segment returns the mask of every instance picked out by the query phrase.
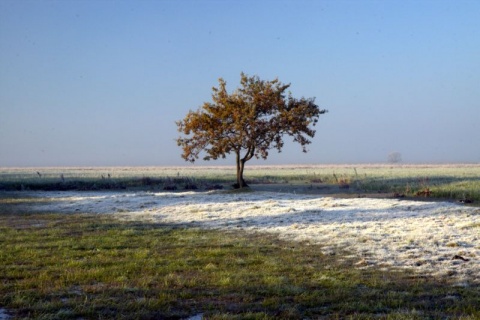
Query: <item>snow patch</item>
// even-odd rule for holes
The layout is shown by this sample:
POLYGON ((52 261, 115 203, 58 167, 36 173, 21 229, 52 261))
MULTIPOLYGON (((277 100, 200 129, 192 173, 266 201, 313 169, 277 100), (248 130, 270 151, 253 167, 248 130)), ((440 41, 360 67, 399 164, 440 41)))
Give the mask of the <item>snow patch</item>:
POLYGON ((11 319, 11 316, 8 315, 6 309, 2 308, 0 308, 0 320, 6 320, 11 319))
POLYGON ((120 218, 141 219, 153 222, 186 224, 206 228, 228 230, 240 230, 278 234, 281 238, 296 241, 305 241, 322 245, 324 253, 330 254, 344 250, 352 252, 358 259, 357 268, 373 267, 411 269, 420 274, 433 277, 448 277, 460 285, 480 284, 480 209, 443 202, 432 202, 366 198, 344 199, 295 194, 262 192, 235 194, 213 191, 209 192, 154 193, 148 192, 65 192, 60 194, 44 192, 35 195, 59 200, 41 208, 65 212, 80 212, 112 214, 120 218))

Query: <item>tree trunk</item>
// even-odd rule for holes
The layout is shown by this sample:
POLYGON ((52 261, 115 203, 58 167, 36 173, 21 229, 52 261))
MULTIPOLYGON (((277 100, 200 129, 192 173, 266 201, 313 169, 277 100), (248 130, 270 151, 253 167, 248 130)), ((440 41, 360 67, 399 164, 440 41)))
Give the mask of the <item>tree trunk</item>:
POLYGON ((236 157, 237 177, 237 181, 235 185, 234 183, 234 188, 239 189, 246 187, 248 187, 248 186, 243 177, 243 173, 246 160, 240 158, 240 151, 236 152, 236 157))

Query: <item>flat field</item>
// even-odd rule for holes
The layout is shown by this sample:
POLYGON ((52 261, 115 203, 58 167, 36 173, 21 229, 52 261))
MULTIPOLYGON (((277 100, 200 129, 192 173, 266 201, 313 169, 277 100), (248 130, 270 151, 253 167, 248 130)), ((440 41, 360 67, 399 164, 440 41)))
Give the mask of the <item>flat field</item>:
MULTIPOLYGON (((471 203, 480 202, 480 164, 418 165, 358 164, 360 165, 295 165, 273 166, 246 166, 245 177, 250 186, 265 190, 267 185, 273 191, 310 193, 317 194, 334 193, 356 195, 380 193, 385 196, 436 198, 471 203)), ((81 167, 17 168, 0 168, 0 190, 129 190, 136 189, 161 190, 174 188, 178 190, 204 190, 219 186, 227 188, 235 181, 235 168, 227 166, 188 166, 184 167, 81 167)))
POLYGON ((435 166, 317 166, 247 167, 246 177, 252 188, 246 191, 230 190, 233 168, 39 168, 0 169, 0 242, 0 318, 90 319, 95 318, 155 319, 161 318, 190 319, 212 318, 217 319, 339 318, 440 319, 451 318, 476 319, 480 317, 480 209, 476 205, 479 197, 480 165, 435 166))

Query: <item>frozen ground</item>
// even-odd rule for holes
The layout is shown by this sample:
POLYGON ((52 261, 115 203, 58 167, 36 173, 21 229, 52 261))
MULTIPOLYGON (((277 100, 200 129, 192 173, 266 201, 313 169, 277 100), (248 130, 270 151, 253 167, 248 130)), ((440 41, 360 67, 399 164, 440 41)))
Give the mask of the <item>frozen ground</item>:
POLYGON ((0 320, 6 320, 10 319, 10 316, 7 314, 5 309, 1 308, 0 309, 0 320))
POLYGON ((321 244, 325 253, 330 254, 346 250, 352 253, 358 268, 410 268, 421 275, 446 278, 461 286, 480 285, 480 208, 467 207, 445 202, 427 202, 385 199, 374 199, 364 198, 348 199, 264 192, 230 194, 223 192, 196 193, 100 192, 85 193, 75 192, 41 192, 33 195, 51 198, 53 202, 43 205, 42 209, 66 212, 83 212, 113 214, 121 218, 132 218, 164 223, 178 223, 216 229, 274 233, 285 239, 321 244))

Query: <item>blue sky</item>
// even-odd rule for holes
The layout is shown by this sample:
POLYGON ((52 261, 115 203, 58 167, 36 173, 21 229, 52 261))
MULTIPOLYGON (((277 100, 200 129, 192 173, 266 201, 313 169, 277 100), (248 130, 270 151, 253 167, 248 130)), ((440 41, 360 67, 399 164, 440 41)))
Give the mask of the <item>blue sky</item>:
MULTIPOLYGON (((216 86, 218 78, 223 77, 232 92, 238 85, 241 71, 268 80, 278 77, 283 83, 290 83, 293 96, 316 97, 316 103, 330 112, 320 118, 316 134, 307 154, 302 153, 299 145, 288 144, 280 155, 273 151, 268 160, 251 161, 255 164, 384 163, 390 151, 400 152, 405 163, 480 162, 480 1, 187 1, 45 1, 1 0, 0 5, 0 166, 185 165, 175 141, 178 136, 175 122, 210 99, 212 86, 216 86)), ((198 161, 200 165, 234 164, 231 158, 226 161, 208 162, 198 161)))

